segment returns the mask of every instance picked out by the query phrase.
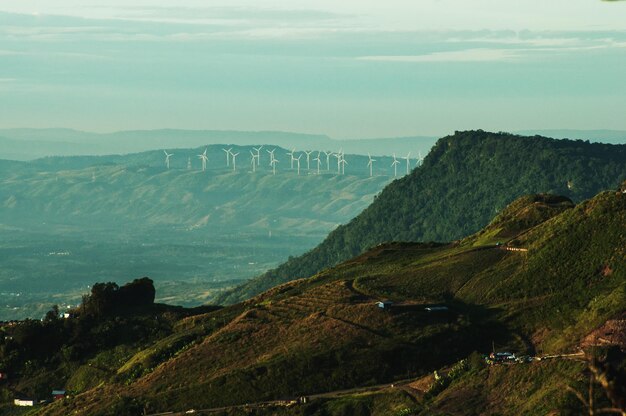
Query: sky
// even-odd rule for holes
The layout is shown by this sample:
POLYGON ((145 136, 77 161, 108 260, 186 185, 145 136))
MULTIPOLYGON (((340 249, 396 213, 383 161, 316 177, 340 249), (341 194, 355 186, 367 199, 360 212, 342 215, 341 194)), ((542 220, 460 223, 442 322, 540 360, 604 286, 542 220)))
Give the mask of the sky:
POLYGON ((27 127, 64 127, 101 132, 135 129, 177 128, 235 130, 275 130, 327 134, 338 139, 424 135, 438 136, 470 128, 501 131, 536 129, 626 129, 626 81, 626 2, 591 0, 342 0, 304 0, 278 1, 251 0, 176 1, 136 0, 132 2, 117 0, 22 0, 0 2, 0 128, 27 127))

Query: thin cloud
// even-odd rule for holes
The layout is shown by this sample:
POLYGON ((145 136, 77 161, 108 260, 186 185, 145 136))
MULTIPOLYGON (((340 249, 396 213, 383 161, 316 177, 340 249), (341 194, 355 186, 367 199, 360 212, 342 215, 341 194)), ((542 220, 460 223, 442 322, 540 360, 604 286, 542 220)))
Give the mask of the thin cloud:
POLYGON ((121 9, 117 16, 121 18, 133 18, 148 19, 152 18, 182 21, 206 20, 262 21, 269 22, 283 21, 315 22, 342 19, 350 17, 349 15, 319 10, 307 10, 241 7, 126 7, 121 9))
POLYGON ((519 53, 515 50, 509 49, 465 49, 467 50, 435 52, 421 55, 389 55, 367 56, 358 57, 357 60, 368 61, 395 62, 418 63, 466 62, 483 62, 508 61, 516 59, 520 57, 519 53))

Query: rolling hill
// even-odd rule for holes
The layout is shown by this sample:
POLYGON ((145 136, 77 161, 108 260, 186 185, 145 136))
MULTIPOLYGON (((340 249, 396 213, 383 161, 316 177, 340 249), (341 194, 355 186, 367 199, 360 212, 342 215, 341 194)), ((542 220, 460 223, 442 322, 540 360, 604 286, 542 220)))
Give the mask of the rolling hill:
POLYGON ((577 202, 590 197, 602 190, 615 188, 626 176, 626 145, 614 145, 567 140, 556 140, 537 136, 525 137, 502 133, 479 131, 462 132, 440 139, 425 159, 423 165, 387 186, 371 205, 350 222, 337 228, 319 245, 304 255, 296 257, 231 291, 219 296, 220 303, 238 302, 281 283, 308 276, 359 254, 371 247, 387 241, 445 241, 454 240, 477 231, 519 195, 545 192, 564 195, 577 202))
MULTIPOLYGON (((380 245, 355 258, 308 278, 283 284, 245 302, 213 311, 177 312, 160 334, 130 344, 124 336, 76 356, 58 353, 74 346, 64 336, 57 337, 57 343, 25 364, 24 355, 30 350, 15 337, 21 326, 2 328, 13 339, 0 338, 2 366, 13 375, 4 396, 17 389, 24 394, 65 386, 72 396, 33 412, 42 415, 134 415, 219 407, 310 395, 311 402, 288 408, 275 401, 255 414, 314 415, 390 414, 395 415, 467 415, 485 412, 506 415, 543 415, 571 405, 572 395, 562 384, 585 382, 584 362, 556 358, 525 364, 487 368, 473 351, 488 352, 493 346, 521 354, 546 356, 573 352, 600 341, 588 337, 612 319, 619 319, 626 307, 626 193, 613 190, 574 205, 569 198, 542 194, 523 197, 504 208, 482 231, 451 243, 392 243, 380 245), (437 368, 450 382, 439 385, 428 374, 437 368), (394 302, 385 310, 375 303, 383 298, 394 302), (446 310, 429 312, 428 306, 445 306, 446 310), (42 374, 54 374, 54 388, 42 374), (362 392, 349 389, 372 386, 362 392)), ((99 288, 72 319, 40 324, 61 331, 87 330, 97 324, 114 330, 116 325, 87 320, 99 288)), ((105 322, 129 322, 120 312, 99 316, 105 322)), ((246 414, 246 408, 227 407, 216 415, 246 414)), ((98 335, 89 342, 98 344, 98 335)))

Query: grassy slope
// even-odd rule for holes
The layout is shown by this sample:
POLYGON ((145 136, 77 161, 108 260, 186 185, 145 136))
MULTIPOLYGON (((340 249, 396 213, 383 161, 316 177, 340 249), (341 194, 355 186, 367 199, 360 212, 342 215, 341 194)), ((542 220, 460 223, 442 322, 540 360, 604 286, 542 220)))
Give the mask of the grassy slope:
POLYGON ((143 409, 168 410, 208 407, 286 397, 378 383, 419 375, 464 357, 473 350, 490 351, 492 339, 499 346, 523 352, 539 349, 547 352, 570 351, 584 334, 626 308, 624 253, 626 245, 626 195, 608 191, 572 209, 566 200, 555 204, 532 198, 513 206, 483 232, 451 245, 397 244, 383 245, 361 256, 310 278, 281 285, 247 302, 181 322, 171 337, 140 353, 118 371, 123 384, 112 384, 89 391, 64 405, 48 407, 43 414, 62 414, 73 409, 90 415, 111 414, 111 406, 127 396, 143 409), (516 244, 529 252, 510 252, 484 242, 486 235, 499 239, 530 217, 545 221, 547 208, 557 215, 537 226, 514 238, 516 244), (169 344, 195 333, 199 335, 191 346, 171 358, 162 352, 169 344), (450 314, 434 315, 423 311, 424 304, 445 302, 452 309, 450 314), (399 302, 392 312, 383 312, 373 305, 375 300, 387 297, 399 302), (521 214, 504 221, 513 211, 521 214))
POLYGON ((348 224, 337 228, 316 248, 248 282, 221 298, 221 302, 237 302, 259 293, 271 287, 293 279, 305 277, 357 255, 378 244, 389 241, 450 241, 476 232, 486 225, 494 215, 520 195, 548 192, 566 196, 577 202, 591 197, 603 190, 615 188, 626 176, 626 145, 591 144, 580 141, 560 141, 539 137, 524 137, 470 130, 440 139, 421 166, 408 175, 388 185, 369 207, 348 224))
POLYGON ((549 414, 566 398, 565 387, 584 378, 580 375, 585 368, 585 363, 569 360, 549 360, 530 364, 507 366, 495 366, 468 374, 452 384, 429 403, 427 410, 423 410, 419 415, 447 415, 451 416, 472 414, 491 415, 516 415, 541 416, 549 414))

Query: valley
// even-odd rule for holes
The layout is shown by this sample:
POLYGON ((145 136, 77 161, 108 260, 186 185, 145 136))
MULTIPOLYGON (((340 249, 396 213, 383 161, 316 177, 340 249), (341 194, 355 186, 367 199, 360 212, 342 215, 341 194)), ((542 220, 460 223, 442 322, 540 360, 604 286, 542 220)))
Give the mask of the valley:
MULTIPOLYGON (((152 276, 159 289, 159 300, 192 307, 210 301, 221 293, 315 246, 332 229, 351 218, 366 206, 391 178, 389 169, 382 166, 370 178, 366 156, 347 155, 352 165, 345 176, 324 167, 303 164, 300 175, 290 167, 285 148, 273 150, 282 164, 275 176, 268 164, 269 156, 264 154, 255 173, 245 163, 237 172, 226 166, 222 146, 210 146, 200 149, 177 150, 171 162, 171 169, 166 169, 162 150, 121 156, 47 158, 29 162, 0 161, 0 279, 0 320, 39 318, 55 303, 61 306, 76 305, 94 282, 122 280, 129 276, 152 276), (208 169, 203 173, 196 156, 206 149, 209 157, 208 169), (193 158, 191 169, 186 164, 193 158)), ((236 147, 232 152, 249 153, 253 147, 236 147)), ((380 158, 386 165, 391 158, 380 158)))

